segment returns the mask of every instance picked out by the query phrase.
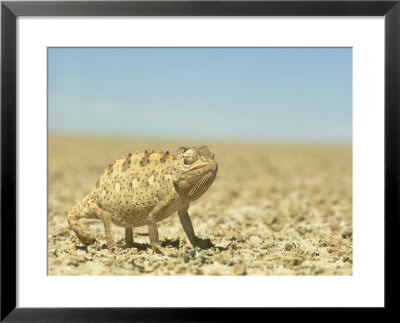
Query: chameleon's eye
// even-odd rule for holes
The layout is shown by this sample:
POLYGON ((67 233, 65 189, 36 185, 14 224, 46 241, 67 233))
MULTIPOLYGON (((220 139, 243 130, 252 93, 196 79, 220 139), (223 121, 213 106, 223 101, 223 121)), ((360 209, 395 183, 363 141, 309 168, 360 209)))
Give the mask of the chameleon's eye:
POLYGON ((189 165, 193 163, 198 159, 198 155, 196 151, 192 150, 188 150, 184 153, 183 158, 184 164, 189 165))
POLYGON ((209 147, 202 145, 204 146, 199 147, 198 149, 198 153, 203 156, 210 159, 214 159, 214 153, 209 147))

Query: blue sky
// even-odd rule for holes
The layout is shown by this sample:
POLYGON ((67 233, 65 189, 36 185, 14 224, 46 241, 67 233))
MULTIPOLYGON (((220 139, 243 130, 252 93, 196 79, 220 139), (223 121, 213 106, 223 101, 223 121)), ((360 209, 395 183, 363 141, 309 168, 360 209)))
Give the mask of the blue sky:
POLYGON ((50 132, 172 138, 274 141, 352 142, 352 48, 48 48, 48 119, 50 132))

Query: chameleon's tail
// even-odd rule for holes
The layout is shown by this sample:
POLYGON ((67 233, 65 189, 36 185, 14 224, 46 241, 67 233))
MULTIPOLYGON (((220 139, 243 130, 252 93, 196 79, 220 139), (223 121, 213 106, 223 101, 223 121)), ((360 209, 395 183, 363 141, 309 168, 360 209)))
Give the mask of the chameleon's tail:
POLYGON ((85 217, 85 215, 82 211, 81 203, 79 203, 70 210, 67 215, 67 219, 70 226, 74 231, 78 237, 84 244, 89 244, 87 245, 94 243, 95 239, 91 238, 78 223, 78 220, 83 217, 85 217))

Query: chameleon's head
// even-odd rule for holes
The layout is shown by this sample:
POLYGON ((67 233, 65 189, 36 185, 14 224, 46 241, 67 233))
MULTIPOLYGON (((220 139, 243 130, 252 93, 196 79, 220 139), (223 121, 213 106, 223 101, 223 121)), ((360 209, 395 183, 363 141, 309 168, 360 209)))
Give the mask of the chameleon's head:
POLYGON ((177 155, 177 159, 173 168, 173 178, 175 189, 186 199, 190 201, 196 200, 204 194, 211 185, 215 179, 218 167, 217 163, 214 159, 214 154, 211 149, 205 146, 202 146, 198 148, 193 147, 189 148, 179 148, 177 155))

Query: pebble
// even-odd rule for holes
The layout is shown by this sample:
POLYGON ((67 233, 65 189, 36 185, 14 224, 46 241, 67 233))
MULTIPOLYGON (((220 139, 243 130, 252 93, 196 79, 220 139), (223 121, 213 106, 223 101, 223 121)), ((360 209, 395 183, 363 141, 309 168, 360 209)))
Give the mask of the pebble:
POLYGON ((239 264, 234 265, 232 269, 232 274, 235 275, 239 276, 242 275, 246 275, 247 270, 247 266, 243 263, 239 263, 239 264))
POLYGON ((252 236, 249 238, 249 242, 255 246, 259 245, 263 242, 262 241, 258 236, 252 236))
POLYGON ((352 237, 352 230, 348 230, 342 233, 342 238, 343 238, 347 239, 352 237))

